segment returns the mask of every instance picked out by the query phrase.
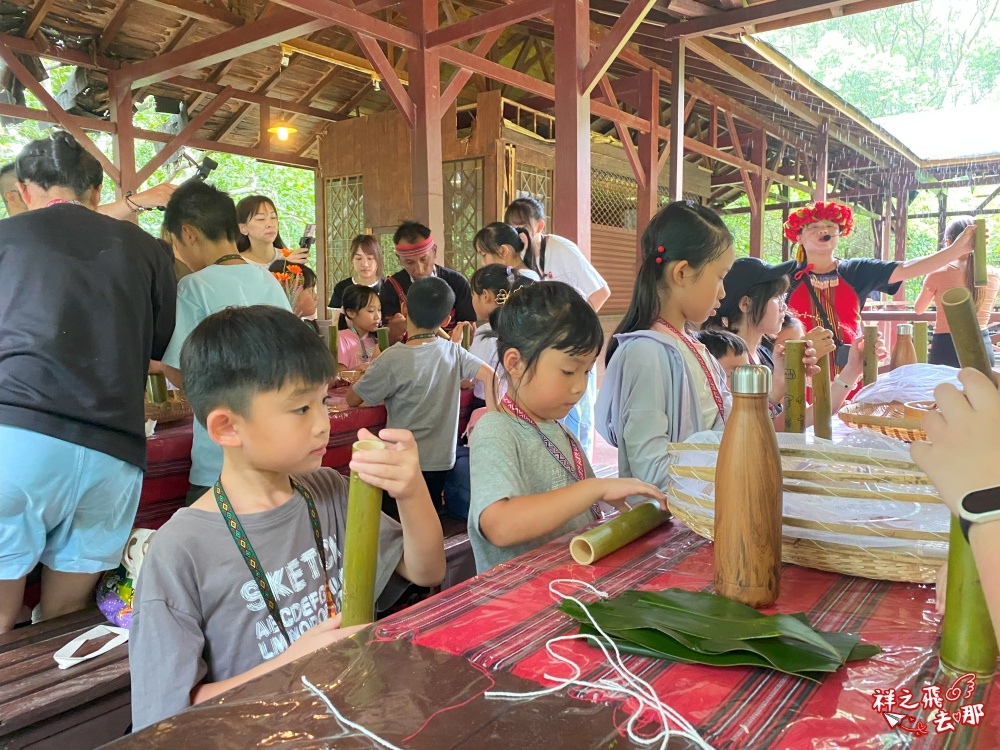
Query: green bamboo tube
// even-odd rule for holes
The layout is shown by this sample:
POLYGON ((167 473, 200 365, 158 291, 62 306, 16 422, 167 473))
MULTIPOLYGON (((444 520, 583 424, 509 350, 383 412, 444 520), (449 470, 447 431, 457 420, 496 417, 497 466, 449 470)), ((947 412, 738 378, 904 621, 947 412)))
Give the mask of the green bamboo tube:
POLYGON ((914 345, 918 363, 928 363, 929 328, 929 323, 926 321, 916 321, 914 324, 914 345))
POLYGON ((570 542, 570 552, 575 562, 585 565, 589 565, 623 547, 666 522, 672 516, 653 503, 645 502, 611 520, 573 537, 570 542))
POLYGON ((471 326, 464 326, 462 332, 462 345, 463 349, 468 350, 470 349, 472 340, 472 330, 471 326))
MULTIPOLYGON (((351 471, 344 547, 343 578, 342 627, 370 623, 374 618, 375 589, 381 517, 382 490, 363 481, 355 471, 351 471)), ((354 442, 352 453, 370 450, 384 450, 387 446, 381 441, 373 439, 354 442)))
POLYGON ((165 403, 168 399, 168 390, 165 375, 162 373, 152 373, 147 375, 146 396, 150 403, 155 404, 165 403))
POLYGON ((974 265, 974 286, 981 287, 987 286, 988 282, 987 260, 986 249, 986 219, 980 218, 975 220, 975 240, 973 257, 974 265))
POLYGON ((814 435, 819 438, 832 440, 832 409, 831 396, 830 355, 826 354, 818 360, 819 373, 812 379, 813 397, 813 413, 814 435))
POLYGON ((327 329, 329 333, 328 341, 329 349, 333 357, 335 367, 334 370, 336 374, 339 368, 339 332, 336 324, 331 324, 327 329))
POLYGON ((864 326, 864 333, 865 339, 863 357, 863 385, 869 385, 877 380, 878 374, 878 365, 877 345, 879 338, 878 325, 868 324, 864 326))
POLYGON ((807 344, 805 340, 790 340, 785 343, 785 371, 786 389, 784 401, 785 432, 792 433, 805 433, 806 413, 806 381, 805 366, 803 362, 807 344))
POLYGON ((389 348, 389 329, 386 327, 377 328, 378 345, 380 352, 383 352, 389 348))
MULTIPOLYGON (((953 516, 950 532, 946 602, 940 654, 942 667, 959 673, 972 672, 984 679, 991 679, 995 672, 998 646, 973 554, 960 529, 958 519, 953 516)), ((971 367, 993 378, 977 317, 972 294, 965 286, 946 291, 942 298, 942 304, 951 332, 958 359, 963 368, 971 367)))

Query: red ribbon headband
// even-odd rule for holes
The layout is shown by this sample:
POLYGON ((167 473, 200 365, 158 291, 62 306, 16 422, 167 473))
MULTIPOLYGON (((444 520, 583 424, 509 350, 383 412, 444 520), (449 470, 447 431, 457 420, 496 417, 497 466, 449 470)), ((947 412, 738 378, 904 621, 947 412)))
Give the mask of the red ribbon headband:
POLYGON ((422 254, 436 247, 435 243, 432 236, 428 236, 426 239, 414 244, 396 244, 395 249, 397 254, 402 257, 414 257, 422 254))

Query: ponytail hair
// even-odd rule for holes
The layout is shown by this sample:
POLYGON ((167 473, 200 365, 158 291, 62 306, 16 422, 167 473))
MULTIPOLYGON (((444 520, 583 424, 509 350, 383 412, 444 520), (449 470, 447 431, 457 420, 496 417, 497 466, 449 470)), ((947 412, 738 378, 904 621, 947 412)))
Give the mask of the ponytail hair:
POLYGON ((510 246, 515 254, 532 270, 540 274, 535 262, 530 232, 524 227, 514 227, 507 223, 501 222, 494 222, 487 225, 476 234, 474 240, 474 246, 477 251, 497 257, 501 257, 501 247, 505 245, 510 246))
POLYGON ((32 141, 21 150, 15 162, 15 171, 18 182, 31 182, 46 190, 55 187, 70 188, 79 199, 90 189, 100 189, 104 175, 100 163, 70 134, 61 130, 54 130, 48 137, 32 141))
POLYGON ((497 299, 498 305, 502 305, 516 291, 533 283, 531 279, 522 275, 510 266, 505 266, 501 264, 489 264, 476 270, 469 280, 472 293, 481 294, 488 290, 492 292, 497 299))
MULTIPOLYGON (((632 298, 627 312, 615 331, 615 335, 649 329, 659 314, 659 291, 664 282, 664 272, 672 262, 685 260, 696 270, 719 257, 733 244, 733 238, 726 225, 716 212, 692 201, 675 201, 661 208, 650 222, 643 234, 641 242, 642 260, 634 285, 632 298)), ((609 343, 605 360, 607 364, 618 347, 617 339, 613 338, 609 343)))

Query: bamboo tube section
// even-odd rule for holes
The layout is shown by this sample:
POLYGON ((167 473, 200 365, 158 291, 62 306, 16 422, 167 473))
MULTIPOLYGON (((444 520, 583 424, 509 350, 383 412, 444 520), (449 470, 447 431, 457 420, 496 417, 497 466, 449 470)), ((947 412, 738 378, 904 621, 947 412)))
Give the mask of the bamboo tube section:
POLYGON ((790 340, 785 343, 785 371, 786 389, 784 401, 785 432, 794 433, 805 433, 806 413, 806 378, 803 360, 808 342, 801 340, 790 340))
MULTIPOLYGON (((949 544, 947 593, 940 652, 940 659, 943 666, 958 673, 972 672, 984 679, 991 679, 995 673, 998 646, 972 550, 961 532, 958 519, 953 516, 949 544)), ((967 288, 959 287, 944 292, 942 302, 959 361, 963 368, 972 367, 994 378, 980 329, 972 294, 967 288)))
POLYGON ((327 327, 328 335, 328 346, 334 361, 334 371, 335 373, 339 371, 339 333, 336 324, 332 324, 327 327))
MULTIPOLYGON (((344 547, 343 578, 342 627, 371 623, 374 618, 375 589, 381 516, 382 490, 363 481, 355 471, 351 471, 344 547)), ((370 450, 384 450, 387 446, 381 441, 372 439, 354 442, 352 453, 370 450)))
POLYGON ((986 221, 983 217, 975 220, 975 238, 973 258, 974 266, 974 285, 977 287, 984 287, 988 285, 987 255, 986 252, 986 221))
POLYGON ((830 355, 826 354, 818 360, 819 373, 812 379, 813 395, 813 414, 814 436, 823 439, 832 440, 832 411, 830 361, 830 355))
POLYGON ((916 321, 914 324, 914 346, 918 363, 928 363, 929 336, 929 323, 926 321, 916 321))
POLYGON ((647 502, 637 506, 611 520, 573 537, 570 542, 570 552, 575 562, 585 565, 589 565, 614 552, 663 524, 671 517, 669 513, 660 509, 656 504, 647 502))
POLYGON ((879 362, 878 364, 877 346, 879 335, 877 325, 864 325, 864 332, 865 340, 863 354, 863 385, 869 385, 877 380, 879 362))
POLYGON ((467 351, 470 349, 472 340, 472 330, 471 326, 467 325, 463 326, 462 335, 462 347, 467 351))
POLYGON ((146 397, 151 404, 158 404, 165 403, 168 399, 168 390, 165 375, 162 373, 152 373, 147 376, 146 393, 146 397))
POLYGON ((381 327, 377 329, 378 346, 381 353, 382 352, 389 348, 389 329, 386 327, 381 327))

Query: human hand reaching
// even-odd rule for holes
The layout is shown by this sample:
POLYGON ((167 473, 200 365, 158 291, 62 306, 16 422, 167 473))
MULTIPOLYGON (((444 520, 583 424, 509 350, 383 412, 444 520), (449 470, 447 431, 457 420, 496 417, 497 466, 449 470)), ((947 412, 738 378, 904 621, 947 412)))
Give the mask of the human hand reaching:
POLYGON ((456 323, 450 335, 451 342, 461 344, 463 337, 463 332, 465 328, 471 329, 470 336, 470 341, 475 337, 476 327, 475 323, 464 321, 460 321, 456 323))
POLYGON ((295 660, 342 639, 346 638, 364 628, 364 624, 344 628, 340 627, 341 617, 339 613, 334 616, 323 621, 313 626, 300 635, 288 648, 285 653, 290 661, 295 660))
POLYGON ((655 500, 661 509, 666 510, 666 496, 660 489, 653 485, 636 479, 628 478, 588 479, 588 481, 599 484, 596 489, 599 494, 599 500, 611 505, 623 513, 633 508, 625 501, 631 496, 641 496, 655 500))
MULTIPOLYGON (((411 431, 400 429, 382 429, 376 437, 387 445, 385 450, 358 451, 353 454, 350 464, 350 469, 357 472, 362 480, 386 491, 398 501, 403 502, 422 493, 427 495, 427 488, 421 473, 418 449, 411 431)), ((358 431, 358 440, 376 439, 375 435, 366 429, 358 431)))

